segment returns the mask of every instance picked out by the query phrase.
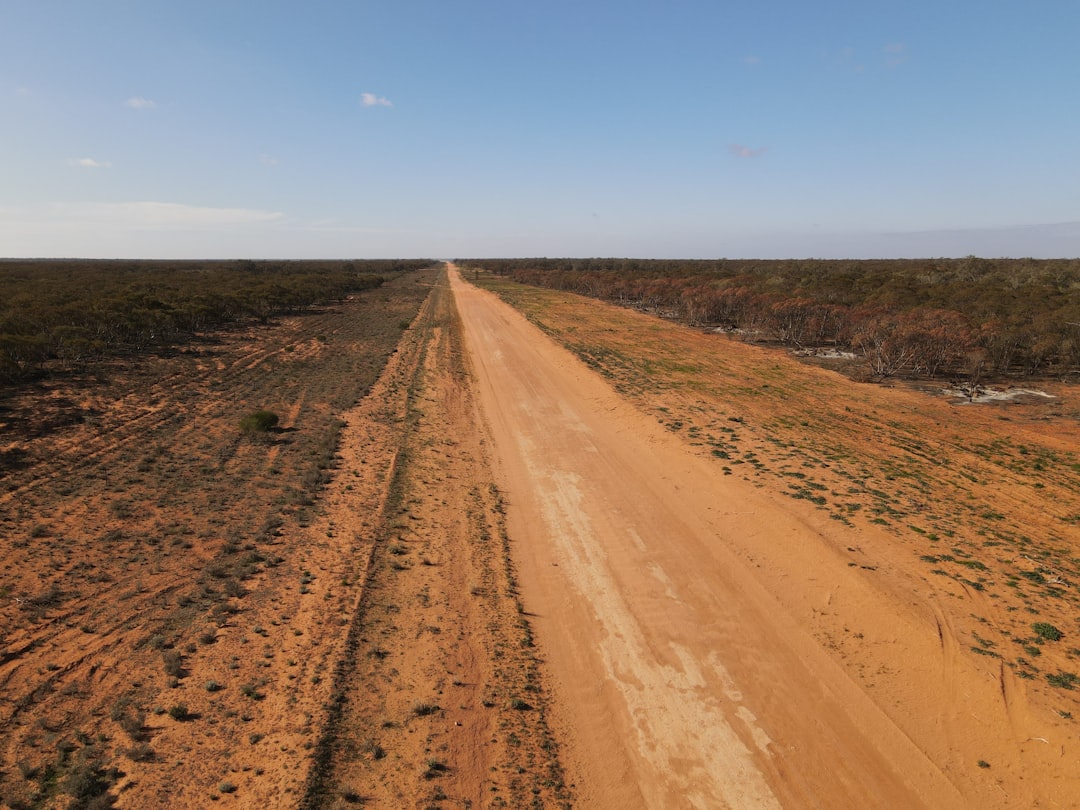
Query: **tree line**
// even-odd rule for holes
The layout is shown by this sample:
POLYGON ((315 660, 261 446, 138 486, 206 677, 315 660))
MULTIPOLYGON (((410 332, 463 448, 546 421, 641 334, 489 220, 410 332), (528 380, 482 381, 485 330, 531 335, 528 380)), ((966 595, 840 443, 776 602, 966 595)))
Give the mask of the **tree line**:
POLYGON ((353 293, 380 286, 387 276, 430 265, 429 260, 301 261, 219 261, 211 262, 43 260, 0 260, 0 380, 15 381, 41 375, 51 368, 81 367, 94 359, 174 345, 205 331, 251 322, 265 322, 272 317, 339 300, 353 293))
POLYGON ((863 356, 872 375, 956 376, 1070 374, 1080 372, 1080 260, 986 259, 971 256, 961 259, 895 260, 774 260, 499 259, 459 260, 461 266, 485 270, 526 284, 570 291, 657 313, 696 326, 718 328, 799 348, 829 347, 863 356))

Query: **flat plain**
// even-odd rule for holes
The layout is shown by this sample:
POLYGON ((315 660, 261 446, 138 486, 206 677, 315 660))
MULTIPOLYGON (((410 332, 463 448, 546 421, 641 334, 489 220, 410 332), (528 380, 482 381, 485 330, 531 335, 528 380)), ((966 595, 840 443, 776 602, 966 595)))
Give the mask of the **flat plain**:
POLYGON ((1080 792, 1077 724, 1080 439, 1075 387, 1039 383, 1048 395, 995 404, 956 404, 936 391, 858 383, 774 351, 565 293, 515 285, 464 269, 487 292, 435 270, 408 274, 344 302, 104 370, 98 375, 21 387, 5 399, 0 682, 0 796, 8 806, 345 807, 855 807, 885 796, 897 806, 1067 807, 1080 792), (550 381, 517 381, 504 363, 527 345, 542 353, 550 381), (263 406, 281 414, 279 430, 255 439, 239 430, 240 417, 263 406))

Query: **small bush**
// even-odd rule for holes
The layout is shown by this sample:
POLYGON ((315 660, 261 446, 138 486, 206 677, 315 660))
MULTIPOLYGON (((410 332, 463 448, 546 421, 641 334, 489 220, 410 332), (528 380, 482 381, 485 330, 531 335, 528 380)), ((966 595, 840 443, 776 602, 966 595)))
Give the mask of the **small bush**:
POLYGON ((183 661, 181 653, 174 649, 172 650, 166 650, 163 654, 163 663, 166 674, 178 678, 182 676, 183 672, 183 661))
POLYGON ((426 761, 426 769, 423 774, 424 779, 432 779, 446 773, 451 769, 443 762, 435 758, 431 758, 426 761))
POLYGON ((1076 673, 1062 672, 1055 674, 1046 674, 1047 681, 1053 686, 1069 690, 1073 690, 1079 679, 1076 673))
POLYGON ((145 714, 141 711, 124 711, 118 719, 119 724, 121 727, 133 741, 141 741, 145 734, 145 714))
POLYGON ((112 782, 115 781, 116 775, 114 771, 107 771, 98 766, 96 762, 82 761, 77 763, 68 770, 64 778, 61 789, 75 800, 73 806, 80 807, 87 807, 94 806, 101 807, 110 805, 95 800, 106 795, 112 782))
POLYGON ((230 578, 225 581, 224 592, 226 596, 234 598, 242 598, 248 593, 239 580, 235 578, 230 578))
POLYGON ((187 720, 190 716, 188 708, 185 703, 177 703, 169 708, 168 713, 173 720, 182 721, 187 720))
POLYGON ((241 419, 240 424, 241 430, 246 433, 264 433, 275 427, 279 422, 279 418, 277 414, 271 411, 261 409, 253 413, 249 414, 241 419))
POLYGON ((127 757, 133 761, 138 762, 149 762, 154 760, 155 754, 151 746, 146 743, 137 743, 124 752, 127 757))
POLYGON ((361 742, 360 749, 364 755, 374 760, 378 760, 383 759, 386 755, 385 749, 377 742, 371 738, 367 738, 361 742))
POLYGON ((1045 622, 1038 622, 1031 625, 1038 636, 1049 641, 1058 641, 1063 637, 1063 633, 1053 625, 1045 622))

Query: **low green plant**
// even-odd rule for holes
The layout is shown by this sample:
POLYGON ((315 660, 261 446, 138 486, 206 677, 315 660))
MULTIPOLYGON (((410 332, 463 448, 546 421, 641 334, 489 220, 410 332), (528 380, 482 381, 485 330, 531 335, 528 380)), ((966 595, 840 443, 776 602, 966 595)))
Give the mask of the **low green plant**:
POLYGON ((265 433, 277 426, 279 422, 279 418, 277 414, 269 410, 261 409, 243 417, 240 421, 240 428, 245 433, 265 433))
POLYGON ((163 663, 166 674, 178 678, 182 676, 183 672, 183 658, 179 651, 174 649, 163 652, 163 663))
POLYGON ((1072 690, 1080 679, 1075 673, 1065 672, 1062 671, 1056 674, 1047 674, 1047 681, 1054 686, 1065 689, 1072 690))
POLYGON ((1049 641, 1058 641, 1063 637, 1063 633, 1053 625, 1045 622, 1037 622, 1032 625, 1033 629, 1039 637, 1049 641))

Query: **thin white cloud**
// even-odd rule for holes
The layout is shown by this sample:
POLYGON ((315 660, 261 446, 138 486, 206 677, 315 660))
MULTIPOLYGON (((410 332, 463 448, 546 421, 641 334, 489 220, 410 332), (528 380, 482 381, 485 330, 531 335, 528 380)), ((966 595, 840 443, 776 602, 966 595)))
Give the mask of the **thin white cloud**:
POLYGON ((906 50, 906 46, 902 43, 891 43, 884 46, 883 50, 886 55, 886 64, 890 67, 895 67, 907 61, 908 55, 906 50))
POLYGON ((838 67, 858 73, 863 73, 865 69, 865 65, 860 59, 857 51, 854 47, 848 46, 840 49, 839 51, 832 59, 838 67))
POLYGON ((93 169, 104 168, 110 168, 112 164, 108 161, 101 161, 88 157, 68 159, 68 164, 75 167, 93 169))
POLYGON ((731 144, 727 147, 733 156, 740 158, 756 158, 761 156, 767 151, 767 147, 754 148, 738 144, 731 144))
POLYGON ((368 92, 363 92, 361 96, 360 102, 362 106, 367 107, 377 106, 392 107, 393 105, 391 101, 384 97, 378 96, 376 94, 368 92))
POLYGON ((27 87, 19 87, 14 90, 17 95, 29 95, 32 91, 27 87))
POLYGON ((153 109, 156 105, 155 101, 139 96, 129 97, 125 102, 125 105, 136 110, 140 110, 153 109))
POLYGON ((277 166, 279 162, 277 158, 271 155, 263 153, 259 155, 258 159, 263 165, 270 166, 277 166))
POLYGON ((119 203, 59 203, 51 206, 50 215, 56 221, 91 223, 112 227, 136 229, 196 229, 264 224, 279 221, 284 217, 283 213, 254 209, 209 207, 147 201, 119 203))
POLYGON ((747 55, 743 60, 744 64, 751 66, 756 66, 761 64, 762 60, 759 56, 753 55, 747 55))

